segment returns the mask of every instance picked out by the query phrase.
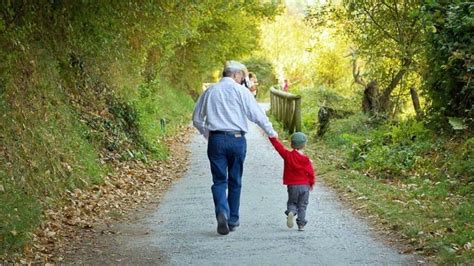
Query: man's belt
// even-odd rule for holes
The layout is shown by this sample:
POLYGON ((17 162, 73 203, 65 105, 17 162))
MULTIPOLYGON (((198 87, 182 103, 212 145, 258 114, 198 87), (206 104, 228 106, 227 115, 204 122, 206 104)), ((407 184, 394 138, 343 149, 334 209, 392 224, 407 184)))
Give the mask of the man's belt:
POLYGON ((216 134, 224 135, 239 136, 237 135, 244 136, 245 134, 245 132, 243 131, 221 131, 217 130, 219 131, 210 131, 210 135, 218 135, 216 134))

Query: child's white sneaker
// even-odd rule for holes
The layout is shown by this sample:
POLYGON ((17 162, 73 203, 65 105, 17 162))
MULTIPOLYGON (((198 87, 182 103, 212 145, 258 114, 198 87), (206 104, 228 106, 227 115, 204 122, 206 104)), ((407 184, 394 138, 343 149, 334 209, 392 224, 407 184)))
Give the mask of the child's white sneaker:
POLYGON ((294 213, 290 211, 289 213, 288 211, 287 220, 287 224, 288 228, 293 228, 294 224, 294 218, 295 214, 294 213))

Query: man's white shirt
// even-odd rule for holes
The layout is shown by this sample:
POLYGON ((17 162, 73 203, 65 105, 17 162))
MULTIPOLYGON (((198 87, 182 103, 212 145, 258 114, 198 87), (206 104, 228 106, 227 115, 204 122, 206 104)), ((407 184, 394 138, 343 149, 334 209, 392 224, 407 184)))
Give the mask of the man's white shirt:
POLYGON ((268 118, 258 104, 252 93, 248 89, 241 85, 236 83, 231 77, 223 77, 220 81, 207 89, 199 98, 195 107, 193 115, 193 124, 206 139, 209 135, 209 131, 239 131, 248 132, 248 126, 247 119, 255 123, 263 129, 268 136, 275 136, 276 132, 274 131, 271 123, 268 118))

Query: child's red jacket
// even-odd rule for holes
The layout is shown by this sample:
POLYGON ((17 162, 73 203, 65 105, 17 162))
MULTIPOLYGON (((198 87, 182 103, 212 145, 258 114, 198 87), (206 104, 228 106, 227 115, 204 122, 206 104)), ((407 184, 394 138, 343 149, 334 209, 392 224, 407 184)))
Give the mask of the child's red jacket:
POLYGON ((310 185, 312 189, 314 185, 316 177, 312 164, 310 160, 306 155, 302 154, 295 149, 291 151, 287 150, 283 145, 278 139, 277 137, 269 138, 269 139, 272 144, 284 160, 283 184, 288 185, 310 185))

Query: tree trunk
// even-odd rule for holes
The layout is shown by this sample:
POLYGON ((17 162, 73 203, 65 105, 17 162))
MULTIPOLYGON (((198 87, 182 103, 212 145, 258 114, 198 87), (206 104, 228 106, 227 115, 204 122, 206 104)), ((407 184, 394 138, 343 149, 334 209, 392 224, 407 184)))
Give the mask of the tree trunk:
POLYGON ((372 81, 367 84, 361 76, 360 72, 360 68, 357 63, 357 59, 356 52, 353 50, 351 54, 352 58, 352 72, 355 83, 360 85, 364 87, 364 93, 362 101, 362 109, 364 113, 371 113, 373 114, 377 112, 378 108, 378 89, 376 81, 372 81))
POLYGON ((379 103, 380 111, 386 112, 389 110, 390 106, 390 98, 391 94, 396 87, 399 83, 407 71, 408 68, 411 63, 411 60, 405 59, 406 60, 402 60, 402 64, 401 68, 392 80, 388 86, 384 90, 382 94, 379 99, 379 103))
POLYGON ((321 107, 318 112, 318 118, 319 126, 318 133, 317 133, 319 137, 322 137, 326 132, 329 126, 330 115, 329 110, 325 107, 321 107))
POLYGON ((362 103, 362 108, 364 113, 369 113, 373 114, 377 112, 378 112, 379 108, 378 99, 378 87, 376 81, 371 81, 365 88, 362 103))
POLYGON ((319 127, 317 135, 321 137, 325 134, 329 127, 330 120, 333 119, 345 118, 346 117, 354 114, 353 112, 341 110, 334 109, 330 107, 325 106, 321 106, 318 112, 318 119, 319 127))
POLYGON ((423 112, 422 112, 420 104, 418 95, 414 87, 411 87, 410 90, 410 92, 413 104, 416 114, 416 116, 417 120, 421 120, 422 116, 423 116, 423 112))
POLYGON ((373 80, 367 84, 365 82, 362 78, 360 74, 360 69, 357 64, 357 56, 354 50, 351 54, 353 59, 352 64, 352 72, 355 83, 364 86, 364 94, 363 98, 362 107, 364 113, 370 113, 374 114, 380 112, 387 113, 390 108, 390 98, 391 94, 406 73, 408 69, 412 62, 411 59, 402 59, 402 64, 401 68, 391 81, 389 85, 385 88, 381 94, 379 94, 377 82, 373 80))

